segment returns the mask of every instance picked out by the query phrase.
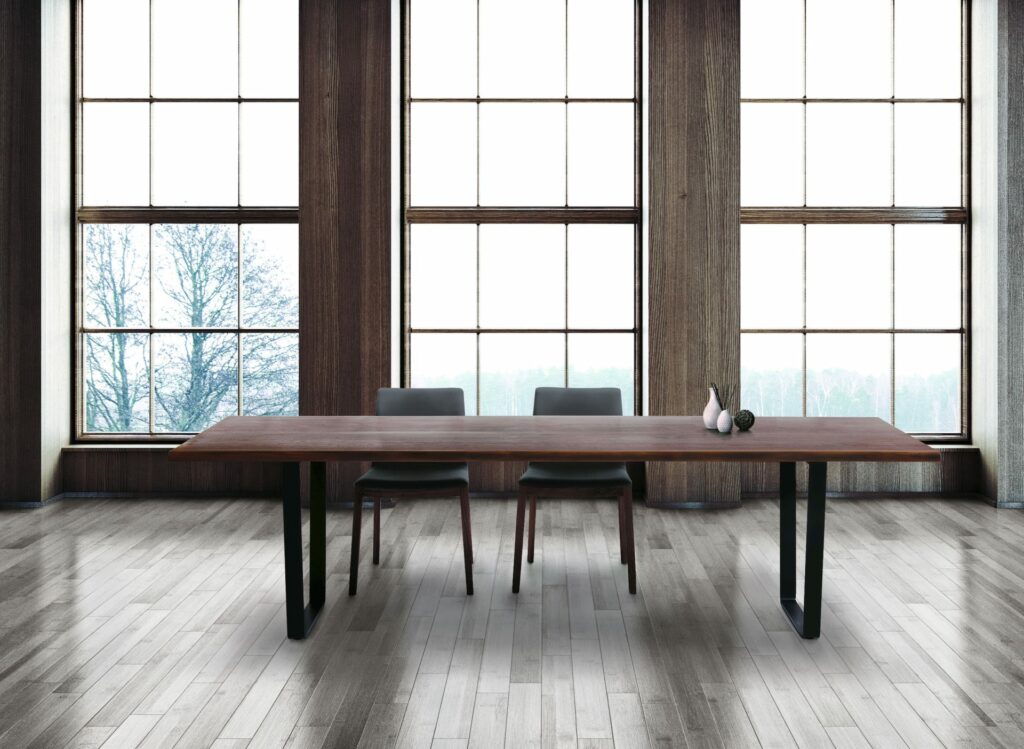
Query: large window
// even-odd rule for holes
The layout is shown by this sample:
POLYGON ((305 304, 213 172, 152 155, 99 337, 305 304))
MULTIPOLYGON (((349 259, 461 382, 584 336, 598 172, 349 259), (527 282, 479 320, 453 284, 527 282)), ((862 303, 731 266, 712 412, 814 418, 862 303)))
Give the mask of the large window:
POLYGON ((298 0, 82 0, 79 22, 77 219, 79 224, 77 278, 78 435, 171 435, 197 432, 230 414, 289 414, 297 412, 298 132, 298 0))
POLYGON ((741 249, 742 401, 758 414, 878 416, 911 433, 964 438, 966 430, 967 196, 965 6, 962 0, 778 0, 743 0, 741 49, 741 249))
POLYGON ((465 389, 470 414, 530 414, 534 387, 543 385, 614 386, 622 388, 626 413, 632 413, 638 400, 638 294, 639 158, 638 11, 636 0, 408 0, 404 10, 404 220, 403 368, 405 384, 416 386, 454 385, 465 389))

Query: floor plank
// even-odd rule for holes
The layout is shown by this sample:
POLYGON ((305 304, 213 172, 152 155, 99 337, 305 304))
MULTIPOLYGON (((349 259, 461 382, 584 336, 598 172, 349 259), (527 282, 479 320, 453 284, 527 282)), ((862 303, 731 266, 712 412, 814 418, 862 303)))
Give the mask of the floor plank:
POLYGON ((0 510, 0 747, 253 747, 510 747, 879 746, 1020 747, 1024 737, 1024 514, 956 500, 838 500, 828 503, 822 638, 805 642, 793 632, 778 605, 778 503, 759 499, 732 511, 673 511, 636 507, 639 594, 629 595, 618 551, 615 507, 599 500, 544 500, 538 510, 537 559, 525 567, 520 595, 510 594, 515 502, 501 499, 474 499, 475 596, 465 597, 458 506, 444 499, 401 503, 383 512, 381 565, 371 565, 366 527, 359 596, 347 596, 351 512, 332 508, 328 514, 328 589, 325 607, 311 637, 298 643, 285 637, 280 506, 269 500, 96 500, 67 500, 35 511, 0 510))

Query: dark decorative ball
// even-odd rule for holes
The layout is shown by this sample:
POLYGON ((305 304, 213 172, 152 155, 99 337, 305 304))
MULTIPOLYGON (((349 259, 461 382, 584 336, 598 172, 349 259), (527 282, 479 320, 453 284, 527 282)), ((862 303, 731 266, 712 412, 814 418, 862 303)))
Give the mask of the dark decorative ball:
POLYGON ((755 416, 750 410, 741 410, 734 416, 734 423, 740 431, 748 431, 753 425, 755 421, 755 416))

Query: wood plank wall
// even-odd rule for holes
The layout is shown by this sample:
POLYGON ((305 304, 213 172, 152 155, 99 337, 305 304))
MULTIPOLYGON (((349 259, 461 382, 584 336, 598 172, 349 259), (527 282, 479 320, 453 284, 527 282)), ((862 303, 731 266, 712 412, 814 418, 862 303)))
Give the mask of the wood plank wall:
MULTIPOLYGON (((739 4, 738 0, 650 0, 649 169, 649 408, 652 415, 700 414, 708 398, 708 382, 739 384, 739 4)), ((648 503, 694 502, 712 505, 734 504, 740 500, 739 468, 719 465, 659 464, 648 466, 647 489, 648 503)))
MULTIPOLYGON (((833 496, 861 496, 876 495, 888 497, 919 496, 968 496, 977 493, 979 484, 979 457, 976 448, 960 446, 940 446, 942 460, 938 463, 872 463, 856 462, 831 464, 828 471, 827 490, 833 496)), ((779 468, 777 464, 742 464, 741 469, 741 494, 744 499, 779 495, 779 468)), ((807 464, 797 464, 797 489, 802 493, 807 491, 807 464)))
POLYGON ((0 0, 0 500, 38 500, 40 491, 41 452, 40 448, 41 364, 40 352, 41 320, 40 192, 41 188, 40 153, 41 144, 40 69, 41 58, 40 3, 17 0, 0 0))
POLYGON ((36 200, 40 219, 40 253, 42 271, 36 279, 41 288, 40 323, 41 336, 37 344, 37 356, 41 358, 40 387, 40 457, 39 496, 48 498, 62 491, 62 449, 71 439, 72 411, 72 302, 70 293, 72 273, 72 126, 72 9, 69 0, 41 0, 41 71, 40 75, 41 111, 40 197, 36 200))
POLYGON ((1024 130, 1020 125, 1024 116, 1024 91, 1019 84, 1024 76, 1024 4, 1007 0, 976 0, 972 5, 972 83, 971 88, 972 230, 972 439, 981 449, 981 491, 1001 506, 1024 506, 1024 352, 1024 218, 1020 208, 1024 201, 1024 130))
MULTIPOLYGON (((302 0, 301 203, 301 406, 304 413, 359 413, 371 410, 375 389, 390 382, 390 3, 364 1, 302 0)), ((738 2, 710 0, 651 0, 651 137, 650 398, 652 413, 697 413, 704 407, 707 379, 738 380, 738 2)), ((42 233, 58 225, 40 221, 40 66, 40 8, 70 8, 70 0, 48 0, 44 4, 0 0, 0 425, 0 499, 38 499, 48 491, 41 479, 41 439, 61 443, 58 420, 40 415, 42 392, 62 388, 41 371, 40 337, 44 323, 40 285, 42 233)), ((275 467, 170 464, 161 449, 116 446, 104 449, 78 447, 65 451, 62 475, 64 492, 189 493, 259 494, 277 492, 280 478, 275 467)), ((719 466, 707 472, 697 467, 658 465, 649 470, 650 502, 735 502, 741 495, 775 491, 773 468, 719 466)), ((832 473, 829 488, 836 491, 927 492, 974 491, 974 451, 946 455, 941 466, 893 470, 848 465, 832 473)), ((500 489, 514 484, 520 465, 472 469, 477 489, 500 489)), ((355 466, 331 473, 332 498, 347 498, 355 466)))
MULTIPOLYGON (((390 385, 391 163, 391 3, 372 0, 302 0, 300 23, 301 77, 300 100, 300 410, 304 414, 372 414, 376 389, 390 385)), ((329 471, 330 498, 351 498, 358 465, 334 466, 329 471)))

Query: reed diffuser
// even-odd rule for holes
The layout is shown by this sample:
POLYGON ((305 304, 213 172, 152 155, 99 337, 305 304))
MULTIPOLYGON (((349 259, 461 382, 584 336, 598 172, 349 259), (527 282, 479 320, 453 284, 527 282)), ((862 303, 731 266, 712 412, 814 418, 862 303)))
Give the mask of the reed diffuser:
POLYGON ((732 431, 733 423, 733 419, 730 411, 735 394, 736 388, 731 384, 725 385, 720 388, 713 383, 712 388, 721 410, 716 419, 715 426, 719 432, 727 434, 732 431))

